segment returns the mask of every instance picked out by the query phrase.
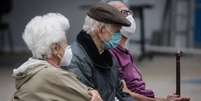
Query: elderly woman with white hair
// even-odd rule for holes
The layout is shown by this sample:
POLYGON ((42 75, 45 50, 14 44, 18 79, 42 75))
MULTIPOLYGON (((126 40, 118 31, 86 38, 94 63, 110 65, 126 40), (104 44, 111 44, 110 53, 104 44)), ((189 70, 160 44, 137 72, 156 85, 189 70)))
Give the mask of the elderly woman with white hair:
POLYGON ((41 16, 36 16, 27 24, 23 34, 23 39, 30 50, 33 56, 30 58, 23 64, 18 68, 13 70, 13 76, 16 81, 16 91, 12 99, 14 101, 90 101, 88 100, 95 101, 100 101, 102 100, 96 90, 93 90, 83 84, 77 79, 75 75, 67 71, 65 71, 59 68, 63 64, 67 65, 70 63, 72 56, 71 48, 68 46, 66 36, 65 37, 66 32, 70 27, 68 19, 62 15, 57 13, 51 13, 41 16))

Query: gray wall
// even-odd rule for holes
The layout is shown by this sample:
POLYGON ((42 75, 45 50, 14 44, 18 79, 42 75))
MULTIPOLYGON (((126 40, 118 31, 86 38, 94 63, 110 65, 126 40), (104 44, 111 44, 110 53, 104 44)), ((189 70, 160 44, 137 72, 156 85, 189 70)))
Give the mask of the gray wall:
MULTIPOLYGON (((83 23, 84 18, 85 14, 85 10, 78 9, 80 5, 91 4, 95 3, 100 0, 13 0, 14 2, 13 10, 9 15, 5 16, 5 20, 6 20, 10 23, 13 34, 13 38, 15 43, 14 45, 16 51, 22 51, 27 50, 27 48, 24 43, 21 37, 22 33, 27 22, 32 18, 37 15, 46 14, 44 13, 51 12, 57 12, 61 13, 67 17, 69 18, 71 26, 70 30, 67 36, 69 41, 72 42, 75 38, 76 35, 80 30, 83 23)), ((160 28, 161 16, 163 8, 164 2, 164 0, 129 0, 130 4, 134 4, 136 5, 146 3, 153 4, 154 7, 152 9, 148 10, 145 11, 145 20, 146 26, 145 24, 146 29, 145 30, 146 34, 146 38, 149 39, 151 35, 152 31, 160 28)), ((137 29, 136 34, 132 37, 135 39, 139 39, 139 21, 137 17, 136 19, 137 25, 137 29)))

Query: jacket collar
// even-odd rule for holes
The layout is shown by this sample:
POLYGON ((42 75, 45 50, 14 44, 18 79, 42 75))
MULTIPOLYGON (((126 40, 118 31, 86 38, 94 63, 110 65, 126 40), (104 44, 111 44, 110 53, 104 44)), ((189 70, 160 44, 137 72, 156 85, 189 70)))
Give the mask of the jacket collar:
POLYGON ((107 69, 105 68, 110 68, 113 64, 113 63, 112 57, 109 51, 108 50, 104 50, 104 51, 101 55, 99 52, 97 48, 90 35, 86 33, 86 32, 82 30, 78 35, 77 38, 78 43, 83 47, 87 54, 90 58, 95 66, 98 67, 103 68, 107 69))

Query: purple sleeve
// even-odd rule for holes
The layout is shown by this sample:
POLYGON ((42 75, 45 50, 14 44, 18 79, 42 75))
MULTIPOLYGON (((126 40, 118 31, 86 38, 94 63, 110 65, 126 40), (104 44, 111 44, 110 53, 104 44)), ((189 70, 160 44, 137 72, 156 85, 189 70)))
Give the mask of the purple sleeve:
POLYGON ((132 66, 130 65, 127 66, 123 68, 120 67, 119 69, 120 73, 120 77, 125 80, 128 88, 132 91, 145 96, 154 98, 154 94, 153 91, 145 88, 145 83, 142 78, 141 75, 141 74, 138 70, 136 66, 135 68, 133 64, 132 66))

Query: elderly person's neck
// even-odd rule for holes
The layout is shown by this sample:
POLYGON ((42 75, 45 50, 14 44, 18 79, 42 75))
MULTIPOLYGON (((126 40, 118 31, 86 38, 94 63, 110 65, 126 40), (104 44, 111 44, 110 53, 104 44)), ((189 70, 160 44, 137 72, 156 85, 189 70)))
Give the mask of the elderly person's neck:
POLYGON ((99 52, 99 54, 102 54, 104 51, 104 44, 98 37, 95 33, 94 34, 90 34, 91 37, 99 52))
POLYGON ((48 57, 48 63, 49 63, 54 66, 57 67, 59 67, 60 61, 61 60, 54 57, 50 57, 49 59, 48 57))
POLYGON ((128 38, 127 38, 123 36, 122 37, 119 45, 121 46, 119 47, 126 48, 126 44, 128 40, 128 38))

